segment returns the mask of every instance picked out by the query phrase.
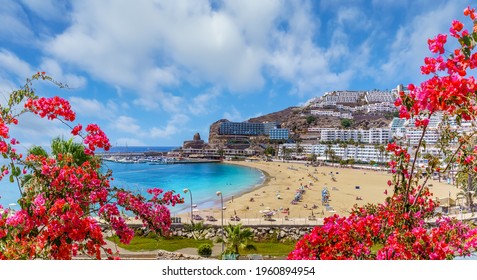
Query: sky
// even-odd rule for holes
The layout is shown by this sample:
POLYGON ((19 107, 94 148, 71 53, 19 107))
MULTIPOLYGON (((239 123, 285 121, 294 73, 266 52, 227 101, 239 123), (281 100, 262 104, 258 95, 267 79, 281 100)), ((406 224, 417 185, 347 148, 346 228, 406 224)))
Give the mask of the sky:
MULTIPOLYGON (((303 104, 308 100, 333 90, 383 90, 395 88, 398 84, 419 83, 424 79, 419 70, 425 56, 430 56, 426 41, 439 33, 447 33, 453 19, 463 19, 462 11, 471 1, 419 0, 329 0, 325 1, 235 0, 184 0, 178 1, 144 0, 82 0, 74 1, 52 0, 0 0, 0 102, 5 102, 9 93, 24 84, 26 78, 39 71, 44 71, 56 80, 68 84, 68 89, 59 89, 47 83, 35 83, 37 94, 44 96, 58 95, 70 101, 77 114, 76 124, 96 123, 106 132, 113 146, 179 146, 197 132, 207 141, 210 124, 220 119, 239 121, 303 104)), ((33 144, 48 145, 53 137, 62 136, 68 139, 70 129, 61 123, 42 120, 25 114, 11 132, 26 148, 33 144)))

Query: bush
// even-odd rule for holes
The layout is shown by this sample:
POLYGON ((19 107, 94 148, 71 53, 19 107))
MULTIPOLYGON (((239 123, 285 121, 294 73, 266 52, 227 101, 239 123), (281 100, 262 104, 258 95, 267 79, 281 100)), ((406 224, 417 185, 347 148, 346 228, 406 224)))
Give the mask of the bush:
POLYGON ((198 247, 198 254, 203 257, 210 257, 212 254, 212 246, 209 244, 203 244, 198 247))

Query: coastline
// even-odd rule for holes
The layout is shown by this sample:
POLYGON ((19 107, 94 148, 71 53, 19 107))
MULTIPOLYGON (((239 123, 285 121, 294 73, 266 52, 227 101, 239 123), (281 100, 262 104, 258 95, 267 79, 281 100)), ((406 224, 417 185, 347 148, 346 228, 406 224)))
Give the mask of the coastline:
MULTIPOLYGON (((223 164, 232 164, 261 170, 265 177, 262 183, 237 195, 227 196, 227 190, 223 190, 224 204, 224 224, 234 221, 230 218, 237 216, 241 218, 241 223, 248 224, 280 224, 284 223, 301 224, 320 224, 323 218, 336 214, 341 215, 348 215, 353 205, 363 206, 368 203, 383 203, 386 197, 385 190, 390 196, 392 189, 386 183, 392 176, 389 172, 348 168, 342 168, 338 166, 328 166, 312 167, 303 162, 271 162, 259 161, 255 162, 239 161, 228 161, 223 164), (325 186, 330 193, 329 208, 322 204, 322 191, 325 186), (291 204, 299 188, 305 191, 300 202, 291 204), (272 221, 264 221, 263 216, 264 211, 273 211, 272 221)), ((454 199, 459 189, 449 184, 435 180, 431 180, 432 187, 430 189, 434 197, 443 198, 450 196, 454 199)), ((213 216, 218 220, 210 224, 221 224, 221 215, 220 206, 212 208, 202 209, 197 214, 203 217, 213 216)), ((182 213, 177 216, 182 217, 183 222, 189 222, 190 214, 182 213)))

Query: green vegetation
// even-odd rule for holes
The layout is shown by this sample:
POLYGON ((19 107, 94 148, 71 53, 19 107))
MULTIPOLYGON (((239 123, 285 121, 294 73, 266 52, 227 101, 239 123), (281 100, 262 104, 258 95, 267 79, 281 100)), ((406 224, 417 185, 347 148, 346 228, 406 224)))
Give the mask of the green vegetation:
POLYGON ((212 240, 199 240, 183 238, 175 237, 166 238, 162 237, 144 237, 135 235, 130 244, 123 244, 119 242, 117 238, 112 237, 106 238, 109 240, 116 243, 120 247, 130 251, 137 251, 135 252, 143 251, 164 250, 172 252, 180 249, 187 248, 197 248, 203 244, 207 244, 212 245, 212 240))
MULTIPOLYGON (((129 245, 119 243, 117 238, 112 237, 106 238, 109 240, 118 244, 118 246, 127 250, 135 252, 146 251, 151 251, 160 249, 172 252, 184 248, 198 248, 198 253, 200 256, 200 248, 206 245, 212 247, 212 241, 208 240, 199 240, 175 237, 167 238, 149 237, 135 236, 129 245)), ((249 247, 256 247, 252 250, 246 248, 238 250, 241 255, 254 254, 258 254, 266 256, 283 257, 287 256, 295 247, 295 243, 290 241, 291 242, 282 243, 275 241, 261 241, 260 242, 252 241, 248 242, 249 247)))
POLYGON ((204 224, 203 221, 199 221, 201 222, 189 224, 185 224, 185 231, 190 232, 193 236, 193 238, 197 240, 204 239, 205 233, 209 226, 204 224))
POLYGON ((271 146, 269 146, 265 149, 264 154, 271 156, 275 156, 275 149, 271 146))
POLYGON ((316 117, 311 115, 307 117, 306 120, 308 125, 312 124, 310 123, 315 123, 316 121, 316 117))
POLYGON ((212 245, 210 244, 203 244, 199 246, 198 250, 198 254, 203 257, 210 257, 212 254, 212 245))
POLYGON ((227 252, 238 254, 240 249, 251 249, 251 250, 255 249, 250 243, 253 237, 253 231, 249 228, 242 228, 242 224, 234 225, 230 224, 225 227, 225 232, 227 237, 226 242, 227 252))
MULTIPOLYGON (((283 243, 268 241, 255 242, 253 241, 248 245, 252 245, 257 249, 252 252, 255 254, 275 256, 286 256, 292 251, 295 249, 295 243, 293 242, 283 243)), ((251 251, 241 250, 243 251, 238 251, 244 254, 249 254, 250 252, 251 251)))
POLYGON ((341 119, 341 124, 343 128, 347 128, 351 127, 351 126, 353 123, 354 122, 350 119, 341 119))

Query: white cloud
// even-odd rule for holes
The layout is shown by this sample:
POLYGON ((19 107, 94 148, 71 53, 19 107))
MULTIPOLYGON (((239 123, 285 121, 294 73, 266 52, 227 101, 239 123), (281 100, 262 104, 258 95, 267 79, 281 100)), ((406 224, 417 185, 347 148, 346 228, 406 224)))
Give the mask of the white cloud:
POLYGON ((29 41, 30 44, 34 43, 33 41, 34 35, 30 28, 28 24, 28 17, 24 12, 19 4, 14 1, 2 1, 0 8, 0 38, 3 40, 7 40, 11 42, 21 43, 29 41))
POLYGON ((155 90, 158 86, 161 87, 175 85, 179 84, 176 75, 176 71, 174 67, 167 67, 163 68, 155 67, 145 73, 144 82, 145 82, 144 86, 146 90, 155 90))
POLYGON ((102 103, 96 99, 90 99, 78 97, 71 97, 69 100, 71 104, 73 110, 79 115, 87 117, 102 119, 113 119, 116 110, 114 102, 108 100, 107 107, 102 103))
POLYGON ((11 127, 11 131, 10 136, 15 138, 20 141, 22 147, 26 149, 33 145, 48 146, 50 145, 51 139, 58 137, 62 137, 66 139, 72 138, 71 129, 59 121, 57 120, 51 120, 43 119, 31 113, 27 113, 19 117, 19 125, 11 127))
POLYGON ((148 135, 154 138, 165 138, 170 137, 182 131, 189 120, 189 119, 190 118, 183 114, 176 114, 171 117, 171 118, 167 123, 165 127, 160 128, 156 127, 153 127, 150 131, 148 135))
POLYGON ((345 73, 331 71, 325 50, 313 44, 321 20, 312 14, 310 1, 281 2, 277 1, 225 1, 214 11, 207 0, 181 1, 134 2, 126 1, 88 1, 74 2, 72 14, 72 24, 68 29, 45 43, 45 51, 59 59, 119 87, 135 88, 138 93, 135 103, 149 110, 161 107, 167 111, 174 111, 174 107, 183 101, 177 94, 164 94, 165 89, 187 81, 197 86, 213 84, 234 92, 252 92, 260 90, 265 84, 266 75, 274 75, 295 85, 300 93, 308 93, 314 89, 335 83, 346 77, 345 73), (317 76, 323 77, 321 82, 306 82, 317 76), (287 27, 284 31, 280 26, 279 22, 285 22, 287 27))
POLYGON ((70 89, 77 89, 86 86, 87 82, 85 78, 74 74, 65 74, 62 69, 59 63, 52 59, 48 58, 44 58, 39 68, 42 71, 46 72, 49 76, 54 77, 54 79, 62 83, 67 85, 70 89))
POLYGON ((405 81, 418 82, 415 80, 423 78, 420 72, 420 67, 423 63, 424 57, 431 55, 427 43, 427 38, 432 38, 439 33, 448 32, 451 19, 460 14, 463 8, 452 2, 447 2, 431 10, 425 10, 425 12, 416 15, 413 20, 400 27, 394 38, 394 42, 391 46, 388 60, 381 66, 381 73, 380 77, 385 80, 393 80, 396 84, 400 81, 405 81))
POLYGON ((235 106, 231 106, 231 108, 223 114, 223 118, 228 120, 230 121, 234 121, 239 122, 244 120, 241 114, 236 108, 235 106))
POLYGON ((193 98, 188 106, 189 112, 190 112, 194 115, 199 115, 212 112, 216 108, 215 103, 215 99, 220 95, 220 91, 218 88, 214 88, 209 91, 205 93, 199 95, 193 98))
POLYGON ((111 127, 122 132, 130 133, 132 134, 136 134, 141 133, 141 129, 139 125, 137 124, 137 120, 131 117, 127 116, 119 116, 117 119, 116 117, 113 123, 112 121, 111 127))
POLYGON ((45 20, 63 20, 65 16, 65 12, 67 4, 67 2, 60 0, 20 0, 24 5, 28 7, 29 10, 45 20))
MULTIPOLYGON (((161 109, 167 112, 177 113, 189 105, 185 99, 186 93, 173 90, 185 84, 198 88, 217 86, 231 94, 260 92, 268 83, 269 79, 285 83, 291 88, 290 92, 302 98, 334 88, 347 88, 355 78, 370 77, 370 73, 385 73, 391 79, 405 71, 401 71, 405 63, 413 64, 419 56, 421 47, 414 47, 414 41, 434 30, 449 18, 451 7, 457 5, 448 3, 437 10, 412 19, 414 10, 406 14, 410 19, 410 24, 402 27, 407 37, 399 49, 389 48, 392 57, 382 66, 378 65, 387 58, 371 59, 370 48, 388 49, 389 41, 380 43, 374 31, 389 32, 376 25, 382 21, 367 10, 371 5, 382 11, 391 3, 382 4, 359 1, 325 1, 318 4, 307 0, 285 1, 224 1, 213 7, 208 0, 169 1, 165 0, 132 2, 127 0, 103 1, 85 0, 72 2, 69 16, 72 25, 43 43, 44 52, 69 67, 74 67, 116 87, 118 96, 123 95, 123 89, 135 91, 134 104, 149 110, 161 109), (361 31, 362 39, 356 40, 361 31)), ((194 115, 204 110, 198 106, 190 110, 194 115)), ((25 0, 27 5, 34 7, 39 1, 25 0)), ((194 100, 200 105, 201 99, 206 100, 209 96, 203 95, 194 100)))
POLYGON ((34 72, 30 64, 19 58, 15 54, 4 49, 0 49, 0 73, 4 72, 12 74, 16 76, 15 78, 20 78, 24 79, 31 76, 34 72))
POLYGON ((185 100, 183 97, 177 96, 170 93, 157 91, 154 95, 144 96, 134 100, 133 103, 135 105, 140 106, 149 111, 161 108, 165 111, 171 113, 178 113, 183 112, 184 104, 185 100))
POLYGON ((347 6, 337 11, 337 21, 340 27, 345 28, 349 33, 350 31, 354 32, 362 30, 370 30, 373 26, 372 21, 367 13, 362 7, 356 6, 347 6))

